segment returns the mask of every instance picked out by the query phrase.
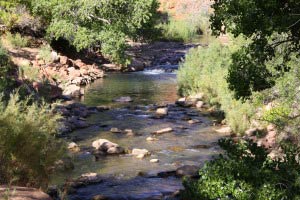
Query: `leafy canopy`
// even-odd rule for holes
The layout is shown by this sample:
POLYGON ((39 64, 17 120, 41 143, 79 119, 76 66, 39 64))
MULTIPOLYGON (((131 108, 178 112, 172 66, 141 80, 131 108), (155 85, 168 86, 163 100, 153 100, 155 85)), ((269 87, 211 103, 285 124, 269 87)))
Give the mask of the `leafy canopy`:
POLYGON ((290 58, 292 52, 296 53, 299 57, 300 42, 300 1, 296 0, 246 0, 242 1, 238 0, 216 0, 213 5, 214 13, 211 17, 211 25, 214 35, 220 35, 221 33, 230 32, 235 36, 242 35, 253 40, 250 44, 244 47, 232 55, 233 62, 229 70, 227 81, 229 82, 230 89, 234 90, 237 98, 250 96, 253 91, 259 91, 270 87, 274 84, 274 80, 283 73, 289 70, 286 65, 290 58), (278 71, 274 74, 267 68, 265 63, 275 57, 278 53, 282 55, 284 59, 273 68, 278 71))
MULTIPOLYGON (((79 50, 90 48, 99 47, 103 54, 107 55, 112 60, 126 65, 126 59, 125 52, 127 39, 147 39, 150 35, 146 33, 151 32, 154 28, 156 20, 157 9, 159 5, 156 0, 19 0, 15 0, 15 5, 26 5, 33 15, 42 18, 47 28, 47 32, 49 37, 54 39, 63 38, 67 40, 79 50)), ((2 2, 9 2, 8 0, 2 2)))

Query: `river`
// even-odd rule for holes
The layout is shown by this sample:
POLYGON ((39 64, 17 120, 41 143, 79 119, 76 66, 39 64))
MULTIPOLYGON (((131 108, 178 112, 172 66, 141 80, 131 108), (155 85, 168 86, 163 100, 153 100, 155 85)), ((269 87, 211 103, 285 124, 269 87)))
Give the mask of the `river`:
POLYGON ((75 141, 81 148, 81 152, 72 154, 72 158, 75 166, 74 170, 58 173, 53 178, 53 183, 57 184, 63 182, 67 179, 79 177, 81 174, 93 172, 105 177, 105 181, 101 183, 79 188, 68 197, 72 200, 86 200, 100 194, 113 199, 168 199, 170 195, 182 188, 181 179, 172 176, 165 178, 157 177, 156 173, 175 170, 180 166, 191 165, 201 166, 220 151, 216 143, 220 138, 224 136, 213 131, 212 123, 210 119, 202 115, 200 111, 193 108, 183 108, 173 104, 178 99, 177 90, 176 73, 165 73, 159 70, 150 70, 150 71, 122 74, 116 73, 108 74, 108 78, 97 80, 85 89, 85 95, 81 102, 89 106, 107 105, 113 108, 107 111, 95 114, 86 120, 94 126, 84 129, 77 130, 70 134, 70 141, 75 141), (144 148, 151 152, 151 156, 141 159, 126 154, 118 156, 108 156, 96 158, 89 152, 93 141, 100 138, 107 139, 127 149, 144 148), (169 107, 169 115, 160 119, 154 119, 152 110, 158 105, 169 107), (158 136, 158 141, 146 141, 153 131, 169 127, 175 131, 158 136), (109 132, 112 127, 123 129, 132 129, 135 135, 131 136, 109 132), (124 103, 117 103, 112 100, 122 96, 130 96, 134 102, 124 103), (200 121, 200 123, 189 124, 186 118, 200 121), (149 161, 154 158, 160 161, 157 163, 150 163, 149 161))

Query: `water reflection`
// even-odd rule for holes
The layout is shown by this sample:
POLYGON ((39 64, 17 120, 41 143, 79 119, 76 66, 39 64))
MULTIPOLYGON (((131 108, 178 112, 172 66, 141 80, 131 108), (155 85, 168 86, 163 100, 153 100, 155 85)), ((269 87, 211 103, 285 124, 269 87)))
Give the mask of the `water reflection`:
POLYGON ((124 106, 124 104, 116 103, 113 102, 113 99, 123 96, 128 96, 132 97, 134 101, 133 104, 141 104, 166 103, 170 103, 175 101, 177 97, 176 78, 176 74, 165 74, 167 73, 162 74, 150 73, 147 72, 143 73, 113 74, 109 74, 106 79, 100 79, 96 81, 85 89, 86 96, 82 102, 90 106, 104 105, 119 106, 124 106))

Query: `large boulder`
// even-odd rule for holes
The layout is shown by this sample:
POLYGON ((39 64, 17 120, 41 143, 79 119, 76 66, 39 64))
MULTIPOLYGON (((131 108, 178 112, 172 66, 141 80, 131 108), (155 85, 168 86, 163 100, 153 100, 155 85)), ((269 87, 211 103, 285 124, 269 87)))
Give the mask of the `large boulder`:
POLYGON ((92 143, 92 145, 96 150, 101 151, 108 154, 121 154, 125 152, 125 150, 117 144, 105 139, 98 139, 92 143))
POLYGON ((65 89, 64 88, 63 95, 74 97, 78 97, 82 95, 82 92, 80 87, 74 84, 70 84, 72 85, 68 85, 65 89))

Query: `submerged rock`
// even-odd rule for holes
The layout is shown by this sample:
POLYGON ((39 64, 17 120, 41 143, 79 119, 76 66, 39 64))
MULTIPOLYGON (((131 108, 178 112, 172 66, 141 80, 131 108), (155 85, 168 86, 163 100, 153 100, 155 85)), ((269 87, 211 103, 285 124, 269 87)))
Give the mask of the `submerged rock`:
POLYGON ((116 102, 122 102, 120 103, 125 102, 131 102, 134 100, 132 98, 128 96, 123 96, 125 97, 120 97, 113 100, 116 102))
POLYGON ((97 195, 93 197, 92 200, 109 200, 109 197, 107 197, 103 195, 97 195))
POLYGON ((124 132, 127 136, 134 136, 135 134, 132 129, 125 129, 124 132))
POLYGON ((146 149, 140 149, 134 148, 136 149, 133 149, 131 154, 137 157, 138 158, 145 158, 143 157, 148 156, 152 154, 146 149))
POLYGON ((147 137, 146 140, 149 141, 158 141, 158 139, 153 137, 147 137))
POLYGON ((162 134, 170 132, 171 132, 174 130, 170 127, 162 129, 161 129, 157 131, 153 132, 153 134, 162 134))
POLYGON ((122 133, 122 130, 121 130, 117 128, 112 128, 111 127, 110 132, 115 133, 122 133))
POLYGON ((197 166, 191 165, 186 165, 181 167, 176 170, 176 176, 181 177, 186 177, 195 178, 199 176, 199 169, 201 169, 197 166))
POLYGON ((188 123, 191 124, 201 123, 201 121, 196 119, 191 119, 193 120, 189 120, 188 123))

